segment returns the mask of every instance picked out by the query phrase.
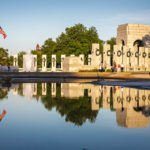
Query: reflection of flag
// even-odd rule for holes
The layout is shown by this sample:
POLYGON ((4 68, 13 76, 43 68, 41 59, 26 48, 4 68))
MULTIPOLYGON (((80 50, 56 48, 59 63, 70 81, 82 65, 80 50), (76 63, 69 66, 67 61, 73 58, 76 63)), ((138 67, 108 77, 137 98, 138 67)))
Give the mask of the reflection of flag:
POLYGON ((0 34, 2 34, 4 39, 8 36, 6 34, 1 27, 0 28, 0 34))

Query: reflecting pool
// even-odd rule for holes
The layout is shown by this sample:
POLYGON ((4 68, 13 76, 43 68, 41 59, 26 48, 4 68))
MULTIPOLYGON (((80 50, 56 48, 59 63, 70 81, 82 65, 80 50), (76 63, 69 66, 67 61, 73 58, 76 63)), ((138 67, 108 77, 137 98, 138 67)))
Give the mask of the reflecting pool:
POLYGON ((88 150, 111 149, 132 149, 140 150, 149 149, 150 145, 150 128, 149 124, 150 108, 150 90, 129 88, 125 88, 118 86, 104 86, 85 83, 21 83, 19 84, 12 84, 11 86, 7 87, 0 85, 0 149, 5 150, 9 149, 13 150, 17 149, 22 150, 65 150, 88 150))

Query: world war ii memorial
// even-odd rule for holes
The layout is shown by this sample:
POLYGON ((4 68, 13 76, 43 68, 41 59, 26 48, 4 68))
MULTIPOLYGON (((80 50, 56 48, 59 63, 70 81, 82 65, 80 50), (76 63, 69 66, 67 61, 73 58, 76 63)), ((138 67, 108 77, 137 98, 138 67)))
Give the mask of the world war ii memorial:
POLYGON ((1 1, 0 16, 0 89, 0 149, 5 150, 109 150, 148 150, 150 146, 150 63, 150 2, 147 0, 123 1, 93 0, 79 1, 57 0, 53 1, 31 0, 22 1, 16 0, 12 1, 7 0, 1 1))

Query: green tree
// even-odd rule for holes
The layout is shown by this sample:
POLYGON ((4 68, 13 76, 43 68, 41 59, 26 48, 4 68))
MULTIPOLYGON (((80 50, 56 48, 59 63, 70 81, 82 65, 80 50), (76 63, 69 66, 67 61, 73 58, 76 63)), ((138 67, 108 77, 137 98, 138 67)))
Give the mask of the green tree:
POLYGON ((113 37, 109 40, 107 40, 107 44, 110 44, 110 48, 113 53, 113 46, 116 45, 116 39, 117 38, 113 37))
POLYGON ((77 24, 69 28, 67 28, 65 29, 65 33, 62 33, 56 40, 56 44, 57 44, 56 48, 56 52, 58 55, 62 54, 66 54, 67 56, 71 54, 74 54, 78 56, 80 54, 84 54, 86 58, 86 60, 88 55, 91 51, 92 42, 93 43, 99 43, 102 50, 102 45, 103 41, 99 39, 97 31, 95 27, 92 27, 88 29, 85 26, 81 24, 77 24))
POLYGON ((9 63, 12 67, 13 65, 13 56, 10 56, 9 59, 9 63))
POLYGON ((84 54, 85 56, 86 61, 87 59, 89 54, 91 53, 92 43, 99 43, 100 45, 100 49, 102 52, 103 46, 103 41, 99 39, 97 31, 95 27, 90 27, 88 30, 84 25, 80 24, 77 24, 69 28, 68 27, 66 28, 64 33, 60 33, 62 34, 57 38, 56 37, 56 42, 52 40, 52 38, 47 39, 44 43, 41 48, 41 52, 37 52, 36 50, 32 50, 32 54, 33 54, 37 55, 38 63, 38 67, 41 67, 42 65, 42 54, 46 54, 47 56, 47 67, 50 67, 51 65, 51 56, 52 54, 56 54, 57 58, 57 68, 59 64, 60 66, 61 60, 61 56, 62 54, 66 54, 66 56, 73 54, 77 56, 80 54, 84 54))
POLYGON ((6 89, 0 89, 0 100, 6 98, 7 98, 8 92, 6 89))
POLYGON ((56 42, 51 39, 53 38, 48 38, 50 39, 47 39, 44 43, 41 48, 42 54, 46 54, 47 56, 47 67, 50 67, 51 65, 51 56, 52 54, 56 54, 56 42))
POLYGON ((8 63, 9 58, 8 57, 8 49, 0 48, 0 65, 7 65, 8 63))

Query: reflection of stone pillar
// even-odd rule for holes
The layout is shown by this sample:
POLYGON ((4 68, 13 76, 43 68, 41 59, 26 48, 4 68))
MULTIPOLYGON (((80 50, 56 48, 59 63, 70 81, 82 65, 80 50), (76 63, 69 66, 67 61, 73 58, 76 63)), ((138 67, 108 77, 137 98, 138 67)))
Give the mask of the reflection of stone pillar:
POLYGON ((18 95, 18 88, 14 88, 13 91, 13 95, 18 95))
POLYGON ((13 58, 13 66, 19 67, 18 66, 18 55, 14 55, 13 58))
POLYGON ((109 69, 111 69, 111 56, 110 45, 106 44, 104 44, 103 47, 103 64, 104 68, 109 69))
POLYGON ((42 55, 42 72, 46 72, 47 70, 47 55, 42 55))
POLYGON ((80 60, 80 64, 83 65, 84 65, 84 55, 82 54, 79 55, 80 60))
POLYGON ((33 59, 34 65, 33 63, 34 69, 34 71, 37 71, 37 55, 33 55, 33 59))
POLYGON ((91 108, 93 111, 98 110, 99 110, 99 97, 95 97, 93 98, 92 96, 91 103, 91 108))
POLYGON ((145 106, 146 95, 145 94, 145 90, 138 90, 139 100, 139 106, 141 107, 145 106))
POLYGON ((87 87, 85 88, 88 88, 88 96, 91 97, 91 110, 99 110, 99 102, 101 94, 101 92, 99 90, 100 87, 98 86, 91 86, 91 84, 89 88, 87 87))
POLYGON ((64 84, 66 83, 61 83, 61 97, 64 97, 64 84))
POLYGON ((52 71, 56 71, 56 55, 52 55, 52 71))
POLYGON ((91 65, 92 57, 92 55, 90 53, 88 56, 88 65, 91 65))
POLYGON ((33 86, 33 95, 37 95, 37 83, 34 83, 33 86))
POLYGON ((51 93, 52 97, 56 97, 56 83, 51 83, 51 93))
POLYGON ((42 95, 46 96, 47 94, 47 83, 42 83, 42 95))
POLYGON ((67 55, 61 55, 61 70, 63 70, 63 62, 66 56, 67 55))
POLYGON ((28 99, 28 101, 30 101, 33 95, 33 85, 34 87, 33 83, 23 83, 23 95, 27 97, 28 99))
POLYGON ((145 106, 150 106, 150 90, 145 90, 145 94, 146 98, 145 102, 145 106))
POLYGON ((110 86, 104 86, 103 89, 103 108, 105 109, 109 109, 110 107, 110 86))
POLYGON ((121 88, 119 86, 117 87, 113 87, 113 108, 116 109, 120 109, 124 106, 122 106, 122 99, 123 101, 122 96, 121 88))

